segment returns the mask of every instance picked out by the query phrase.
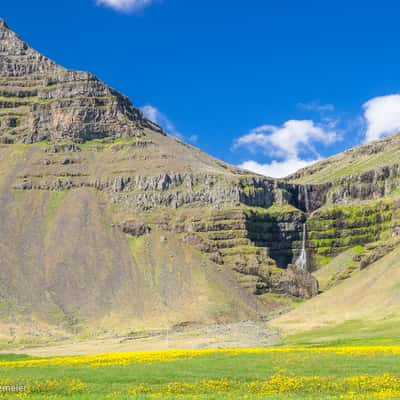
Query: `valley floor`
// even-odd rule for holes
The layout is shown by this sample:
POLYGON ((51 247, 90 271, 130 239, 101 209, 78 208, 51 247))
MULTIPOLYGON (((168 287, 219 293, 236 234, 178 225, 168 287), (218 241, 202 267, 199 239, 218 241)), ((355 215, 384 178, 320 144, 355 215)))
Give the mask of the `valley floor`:
MULTIPOLYGON (((400 356, 399 271, 398 264, 400 249, 396 249, 364 270, 355 272, 348 278, 310 301, 298 303, 288 312, 268 322, 247 321, 224 325, 202 326, 184 324, 173 329, 148 332, 138 332, 131 336, 82 341, 74 341, 25 346, 9 343, 0 355, 0 397, 13 398, 76 400, 113 399, 148 400, 197 399, 201 400, 248 399, 294 400, 317 399, 400 399, 400 356), (26 391, 10 394, 6 389, 17 387, 26 391)), ((330 265, 327 270, 320 273, 332 273, 330 265)))
POLYGON ((134 400, 171 399, 286 399, 400 399, 400 346, 339 346, 309 348, 303 347, 287 348, 283 347, 243 349, 175 350, 132 353, 113 353, 102 355, 48 358, 33 358, 21 355, 1 355, 0 360, 0 388, 17 387, 20 393, 0 393, 7 398, 52 399, 130 399, 134 400))
POLYGON ((194 349, 268 347, 277 344, 281 339, 278 331, 267 328, 266 323, 259 321, 244 321, 242 322, 220 325, 198 326, 190 326, 149 332, 137 333, 133 336, 111 338, 82 341, 74 341, 34 346, 9 347, 0 351, 0 354, 10 352, 17 354, 23 354, 27 353, 33 356, 46 357, 58 356, 81 355, 115 352, 148 351, 157 350, 194 349))

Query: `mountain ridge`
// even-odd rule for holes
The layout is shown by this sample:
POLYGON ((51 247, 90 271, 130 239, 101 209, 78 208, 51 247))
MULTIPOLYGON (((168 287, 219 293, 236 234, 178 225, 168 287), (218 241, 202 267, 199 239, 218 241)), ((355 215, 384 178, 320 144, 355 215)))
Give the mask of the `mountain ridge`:
POLYGON ((134 107, 128 98, 108 86, 94 75, 88 72, 68 70, 33 49, 8 27, 4 19, 0 25, 1 73, 3 77, 1 95, 4 107, 13 109, 14 118, 2 119, 0 127, 0 139, 4 142, 20 141, 27 143, 49 140, 53 141, 68 138, 85 140, 108 137, 141 136, 145 127, 162 132, 160 127, 143 117, 142 113, 134 107), (8 77, 8 82, 4 81, 4 77, 8 77))
POLYGON ((331 156, 312 165, 301 169, 283 179, 295 183, 314 184, 323 184, 333 179, 337 180, 346 176, 358 174, 381 167, 386 167, 397 163, 400 146, 400 132, 386 137, 382 139, 363 144, 349 149, 341 153, 331 156), (362 162, 358 163, 356 162, 362 157, 362 162), (385 156, 380 155, 385 154, 385 156))

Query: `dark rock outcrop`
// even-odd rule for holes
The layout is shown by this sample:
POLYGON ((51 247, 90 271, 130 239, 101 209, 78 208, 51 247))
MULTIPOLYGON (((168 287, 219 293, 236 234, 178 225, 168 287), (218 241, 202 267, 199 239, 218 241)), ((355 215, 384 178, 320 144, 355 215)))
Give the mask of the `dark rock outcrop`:
POLYGON ((132 236, 133 236, 137 237, 142 236, 151 232, 151 228, 143 222, 141 221, 134 220, 132 221, 126 221, 122 222, 121 227, 123 232, 132 236))

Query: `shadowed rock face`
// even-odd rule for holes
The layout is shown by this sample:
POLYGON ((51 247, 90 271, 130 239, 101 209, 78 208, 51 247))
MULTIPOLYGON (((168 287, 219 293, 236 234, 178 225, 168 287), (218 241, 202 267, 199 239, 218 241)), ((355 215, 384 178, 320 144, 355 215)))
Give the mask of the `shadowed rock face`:
POLYGON ((84 140, 107 137, 143 136, 143 127, 150 125, 143 118, 140 112, 132 106, 129 99, 110 88, 90 73, 66 70, 34 50, 9 29, 6 23, 2 20, 0 27, 0 141, 4 143, 24 142, 31 143, 46 140, 52 141, 68 138, 84 140))

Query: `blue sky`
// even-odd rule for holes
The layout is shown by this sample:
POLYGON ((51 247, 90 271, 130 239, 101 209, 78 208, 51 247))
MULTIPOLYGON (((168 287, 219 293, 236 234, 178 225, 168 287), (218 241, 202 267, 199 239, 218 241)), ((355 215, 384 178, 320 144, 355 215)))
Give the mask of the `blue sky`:
POLYGON ((2 0, 1 14, 16 31, 34 47, 59 63, 70 68, 88 70, 130 97, 136 106, 144 108, 145 112, 172 133, 225 161, 273 176, 282 176, 302 166, 350 147, 400 130, 400 53, 398 49, 400 41, 400 6, 398 1, 337 1, 253 0, 242 1, 214 0, 67 0, 12 0, 2 0))

